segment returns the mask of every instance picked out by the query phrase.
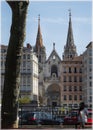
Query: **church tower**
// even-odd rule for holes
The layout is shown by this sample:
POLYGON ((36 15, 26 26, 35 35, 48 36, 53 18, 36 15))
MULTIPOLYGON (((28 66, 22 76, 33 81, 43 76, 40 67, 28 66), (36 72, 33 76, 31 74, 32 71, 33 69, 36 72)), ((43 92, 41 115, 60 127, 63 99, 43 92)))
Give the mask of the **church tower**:
POLYGON ((71 10, 69 10, 69 21, 68 32, 67 37, 66 46, 64 46, 63 60, 64 59, 71 59, 77 56, 76 47, 74 43, 73 32, 72 27, 71 14, 71 10))
POLYGON ((77 56, 76 47, 74 43, 73 33, 72 26, 71 16, 71 12, 69 9, 69 22, 67 38, 66 46, 64 47, 64 51, 62 63, 61 79, 62 83, 61 81, 62 87, 62 99, 61 97, 62 105, 65 107, 74 108, 78 108, 80 103, 81 101, 82 103, 82 89, 83 91, 82 86, 83 88, 82 83, 82 54, 81 56, 77 56))
POLYGON ((40 21, 40 14, 38 17, 38 29, 37 33, 36 42, 34 49, 34 51, 35 51, 38 58, 38 61, 40 66, 45 63, 46 59, 46 52, 45 48, 43 44, 42 33, 41 35, 40 21))

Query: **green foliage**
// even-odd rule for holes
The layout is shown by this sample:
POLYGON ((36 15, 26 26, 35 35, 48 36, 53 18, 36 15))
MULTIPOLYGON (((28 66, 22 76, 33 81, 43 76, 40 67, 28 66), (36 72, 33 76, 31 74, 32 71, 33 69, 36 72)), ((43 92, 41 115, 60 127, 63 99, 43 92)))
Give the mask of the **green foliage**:
POLYGON ((32 102, 31 101, 31 99, 29 97, 25 96, 26 97, 19 98, 19 104, 24 104, 32 102))

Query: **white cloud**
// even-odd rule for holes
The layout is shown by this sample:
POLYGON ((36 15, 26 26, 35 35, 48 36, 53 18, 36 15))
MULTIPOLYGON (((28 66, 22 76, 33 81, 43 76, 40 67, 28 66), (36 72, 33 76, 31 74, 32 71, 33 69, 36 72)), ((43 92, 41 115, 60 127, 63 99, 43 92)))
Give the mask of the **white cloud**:
POLYGON ((88 17, 90 18, 86 17, 75 17, 74 16, 73 21, 80 23, 85 23, 90 24, 92 22, 92 18, 88 17))

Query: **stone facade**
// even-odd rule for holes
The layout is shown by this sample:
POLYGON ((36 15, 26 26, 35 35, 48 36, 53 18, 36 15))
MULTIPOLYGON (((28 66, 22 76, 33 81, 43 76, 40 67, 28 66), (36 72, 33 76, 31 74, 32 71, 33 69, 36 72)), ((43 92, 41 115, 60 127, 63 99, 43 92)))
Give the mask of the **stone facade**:
MULTIPOLYGON (((20 71, 21 75, 20 73, 20 96, 23 97, 28 97, 32 100, 34 100, 38 101, 38 94, 39 96, 38 91, 38 58, 37 58, 35 53, 34 53, 30 44, 27 44, 27 47, 23 47, 22 55, 22 59, 20 71)), ((8 47, 3 45, 1 45, 1 90, 3 91, 4 80, 5 68, 5 62, 6 58, 7 50, 8 47)))
MULTIPOLYGON (((38 58, 39 63, 42 67, 41 66, 42 70, 40 68, 39 79, 39 95, 40 93, 43 99, 42 105, 55 106, 68 106, 72 107, 73 106, 78 107, 80 102, 82 101, 82 56, 78 56, 74 42, 72 26, 71 15, 71 11, 69 14, 69 22, 67 38, 66 46, 64 48, 63 58, 62 61, 60 57, 59 57, 57 52, 55 48, 55 43, 53 43, 53 49, 49 57, 44 61, 43 62, 43 57, 41 57, 41 62, 38 58)), ((44 46, 42 40, 43 42, 42 38, 40 26, 40 18, 39 16, 38 29, 36 43, 35 47, 39 48, 37 50, 42 50, 42 46, 44 46)), ((36 51, 37 55, 42 55, 42 52, 38 51, 36 51)), ((46 53, 44 50, 44 58, 46 53)))
POLYGON ((93 62, 92 63, 93 59, 92 55, 93 49, 92 48, 93 42, 90 42, 87 46, 85 52, 83 54, 83 87, 84 85, 83 90, 83 100, 84 100, 87 105, 88 103, 88 106, 92 106, 92 85, 93 87, 92 82, 92 74, 93 70, 92 72, 93 62))

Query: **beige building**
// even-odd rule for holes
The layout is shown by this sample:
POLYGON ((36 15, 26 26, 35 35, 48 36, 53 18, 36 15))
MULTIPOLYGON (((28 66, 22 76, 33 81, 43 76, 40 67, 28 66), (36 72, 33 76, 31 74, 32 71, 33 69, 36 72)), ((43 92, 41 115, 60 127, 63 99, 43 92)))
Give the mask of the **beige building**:
POLYGON ((61 99, 62 97, 62 102, 63 106, 65 106, 74 107, 72 106, 78 107, 80 102, 82 101, 82 56, 78 56, 77 54, 76 47, 74 43, 73 31, 72 28, 71 13, 69 15, 69 24, 67 38, 66 47, 65 45, 64 50, 62 64, 61 78, 62 82, 62 95, 61 99))
POLYGON ((63 106, 67 106, 71 107, 73 106, 78 107, 80 102, 82 101, 82 92, 83 88, 82 83, 82 56, 76 56, 78 57, 73 57, 73 58, 69 60, 65 60, 65 58, 62 62, 62 71, 61 75, 62 83, 62 102, 63 106))
MULTIPOLYGON (((20 80, 21 78, 20 85, 20 96, 23 97, 28 97, 32 100, 36 100, 37 102, 38 98, 38 60, 35 53, 33 51, 31 46, 29 45, 31 44, 27 44, 27 47, 23 47, 21 67, 20 70, 22 71, 20 71, 21 73, 20 78, 21 76, 20 80)), ((3 91, 4 80, 5 68, 5 63, 7 51, 7 46, 1 45, 1 87, 3 91)))
POLYGON ((92 91, 92 87, 93 87, 92 82, 93 78, 92 80, 92 73, 93 75, 92 71, 93 72, 92 68, 93 66, 93 61, 92 63, 93 59, 92 55, 93 49, 92 48, 93 42, 90 42, 87 46, 85 52, 83 54, 83 99, 88 106, 92 106, 92 93, 93 95, 92 91))

